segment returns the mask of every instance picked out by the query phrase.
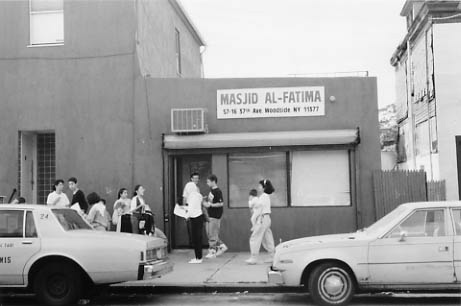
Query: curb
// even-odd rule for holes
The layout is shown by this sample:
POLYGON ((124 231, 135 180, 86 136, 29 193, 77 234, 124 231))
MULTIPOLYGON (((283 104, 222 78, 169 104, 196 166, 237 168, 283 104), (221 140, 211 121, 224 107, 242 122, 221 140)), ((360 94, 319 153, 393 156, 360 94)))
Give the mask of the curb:
POLYGON ((304 287, 268 286, 264 284, 246 284, 226 283, 222 284, 210 283, 211 284, 193 285, 160 285, 162 286, 149 285, 143 286, 127 285, 110 286, 107 290, 112 293, 139 293, 146 294, 150 293, 155 294, 184 293, 260 293, 305 293, 304 287))

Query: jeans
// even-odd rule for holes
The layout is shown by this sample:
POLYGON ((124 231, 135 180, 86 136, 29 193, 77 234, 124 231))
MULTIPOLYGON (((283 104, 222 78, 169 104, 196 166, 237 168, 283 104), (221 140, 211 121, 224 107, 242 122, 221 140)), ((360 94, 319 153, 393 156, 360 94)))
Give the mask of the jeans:
POLYGON ((191 230, 192 242, 195 254, 196 259, 202 259, 202 236, 204 217, 205 216, 201 215, 195 218, 190 218, 191 230))
POLYGON ((224 243, 220 240, 219 235, 220 229, 221 219, 218 219, 210 217, 209 220, 206 225, 206 229, 208 237, 209 244, 209 248, 212 249, 217 250, 218 246, 224 243))

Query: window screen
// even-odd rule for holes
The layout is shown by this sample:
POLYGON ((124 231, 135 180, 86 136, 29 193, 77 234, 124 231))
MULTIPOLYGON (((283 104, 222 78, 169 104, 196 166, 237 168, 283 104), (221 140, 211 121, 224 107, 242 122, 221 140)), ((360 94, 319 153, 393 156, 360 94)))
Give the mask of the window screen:
POLYGON ((64 42, 64 23, 63 4, 63 0, 30 0, 30 42, 32 45, 47 44, 55 44, 64 42))
POLYGON ((336 151, 296 151, 292 153, 291 164, 291 194, 292 206, 348 206, 351 204, 350 185, 350 177, 349 154, 347 150, 340 150, 336 151))
POLYGON ((248 197, 250 189, 256 189, 260 180, 265 179, 270 179, 276 191, 271 195, 271 206, 276 207, 280 207, 287 206, 287 152, 280 152, 278 153, 263 153, 233 154, 229 155, 228 163, 229 165, 229 207, 248 207, 248 197))

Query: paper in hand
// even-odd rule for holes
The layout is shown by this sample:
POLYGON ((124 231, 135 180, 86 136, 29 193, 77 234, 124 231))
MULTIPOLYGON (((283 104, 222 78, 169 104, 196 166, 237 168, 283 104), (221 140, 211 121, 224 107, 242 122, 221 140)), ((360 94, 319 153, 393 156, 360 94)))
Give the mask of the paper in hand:
POLYGON ((178 204, 176 204, 174 209, 174 213, 175 215, 180 217, 185 218, 187 217, 187 213, 186 209, 178 204))

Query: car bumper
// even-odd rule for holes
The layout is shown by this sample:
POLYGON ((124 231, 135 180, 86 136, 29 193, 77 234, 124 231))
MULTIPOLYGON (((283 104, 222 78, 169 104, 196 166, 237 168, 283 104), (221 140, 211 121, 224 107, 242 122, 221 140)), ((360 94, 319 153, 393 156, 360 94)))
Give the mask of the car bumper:
POLYGON ((282 272, 278 271, 271 266, 271 267, 268 268, 267 277, 268 275, 268 283, 270 284, 283 285, 284 283, 283 276, 282 272))
POLYGON ((170 272, 173 270, 173 263, 172 263, 167 260, 158 260, 160 261, 149 262, 144 264, 140 264, 139 266, 138 275, 138 280, 147 280, 160 277, 161 276, 170 272))

